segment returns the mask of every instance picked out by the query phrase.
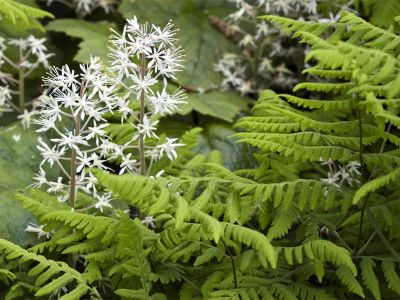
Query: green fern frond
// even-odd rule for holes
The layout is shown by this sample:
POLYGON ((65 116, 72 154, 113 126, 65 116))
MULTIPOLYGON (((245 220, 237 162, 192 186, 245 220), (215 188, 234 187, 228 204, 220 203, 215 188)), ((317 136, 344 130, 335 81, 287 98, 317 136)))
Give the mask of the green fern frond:
POLYGON ((386 175, 377 178, 366 183, 359 188, 356 192, 353 199, 353 203, 356 204, 363 198, 369 194, 387 185, 392 182, 396 181, 396 180, 400 175, 400 168, 397 168, 393 170, 393 171, 386 175))
POLYGON ((51 18, 55 17, 50 13, 34 7, 26 5, 14 0, 0 0, 0 15, 5 21, 9 21, 15 26, 17 26, 13 28, 38 28, 44 31, 43 27, 36 19, 51 18))
POLYGON ((382 262, 381 265, 384 275, 385 278, 388 284, 388 288, 393 291, 397 294, 400 295, 400 278, 397 273, 396 270, 396 266, 394 262, 389 258, 385 258, 382 262))
POLYGON ((260 261, 266 269, 267 267, 266 262, 267 261, 269 262, 272 268, 276 268, 277 264, 277 255, 275 250, 268 239, 261 233, 242 226, 237 225, 228 223, 224 223, 225 227, 224 237, 227 239, 231 239, 244 244, 251 247, 259 252, 261 256, 265 257, 266 261, 260 261))
POLYGON ((374 270, 375 265, 374 261, 370 258, 363 258, 361 261, 360 265, 362 278, 364 283, 368 290, 370 290, 375 299, 381 299, 381 297, 378 278, 376 276, 374 270))
POLYGON ((42 296, 50 294, 60 288, 63 287, 72 282, 76 282, 77 283, 76 287, 71 290, 71 294, 75 288, 81 291, 84 290, 83 295, 93 289, 88 286, 86 282, 80 273, 67 265, 66 263, 49 260, 44 257, 27 251, 12 243, 2 239, 0 239, 0 251, 3 252, 8 260, 13 260, 18 259, 20 264, 23 264, 32 261, 37 263, 35 267, 31 269, 28 275, 37 277, 35 284, 37 288, 35 296, 42 296), (60 275, 59 276, 55 278, 56 275, 60 275))
POLYGON ((349 291, 363 298, 365 298, 362 287, 354 277, 352 272, 351 271, 347 266, 343 265, 336 270, 336 274, 337 276, 343 284, 347 287, 349 291))

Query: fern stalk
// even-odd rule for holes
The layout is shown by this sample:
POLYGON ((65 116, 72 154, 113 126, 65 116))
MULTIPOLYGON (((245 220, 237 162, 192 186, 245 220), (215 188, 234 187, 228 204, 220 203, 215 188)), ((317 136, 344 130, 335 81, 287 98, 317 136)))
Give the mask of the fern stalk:
MULTIPOLYGON (((140 174, 143 176, 147 175, 146 174, 146 166, 145 155, 144 134, 140 132, 139 139, 139 144, 140 166, 140 174)), ((143 124, 143 121, 145 113, 145 94, 143 88, 140 95, 140 124, 143 124)), ((141 80, 144 80, 146 68, 145 61, 145 55, 143 52, 141 55, 141 68, 140 72, 141 80)))
MULTIPOLYGON (((361 166, 361 183, 364 184, 366 178, 364 161, 363 160, 363 145, 362 124, 361 111, 359 108, 358 111, 359 133, 359 158, 361 166)), ((368 195, 364 201, 361 211, 360 221, 358 235, 356 245, 354 250, 354 254, 357 254, 358 250, 359 250, 363 234, 363 230, 364 218, 365 210, 367 206, 369 195, 368 195)))
POLYGON ((231 260, 232 270, 234 280, 234 284, 235 288, 238 288, 237 276, 235 263, 234 258, 230 249, 222 239, 221 240, 227 250, 229 256, 231 260))
POLYGON ((375 231, 379 237, 386 247, 397 260, 399 263, 400 261, 400 256, 396 251, 391 245, 384 235, 376 222, 375 218, 373 216, 369 207, 367 207, 366 210, 367 215, 375 231))

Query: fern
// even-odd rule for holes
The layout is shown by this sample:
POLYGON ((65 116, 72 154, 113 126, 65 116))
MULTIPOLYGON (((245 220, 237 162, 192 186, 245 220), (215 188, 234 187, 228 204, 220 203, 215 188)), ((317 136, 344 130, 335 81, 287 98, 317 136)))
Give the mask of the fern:
POLYGON ((43 27, 36 19, 51 18, 55 17, 50 13, 31 6, 26 5, 14 0, 0 0, 0 15, 3 19, 3 21, 12 23, 12 25, 22 29, 27 28, 38 28, 44 31, 43 27))
POLYGON ((5 240, 0 239, 0 250, 5 254, 7 259, 18 259, 20 264, 23 264, 32 261, 38 264, 29 271, 28 275, 36 277, 35 287, 36 289, 35 296, 42 296, 50 294, 60 288, 72 282, 76 282, 76 286, 67 294, 59 299, 76 299, 75 295, 79 297, 84 295, 88 292, 95 292, 95 290, 89 286, 87 284, 85 280, 80 273, 75 270, 64 263, 46 259, 46 258, 27 251, 5 240), (56 279, 53 277, 59 275, 56 279))

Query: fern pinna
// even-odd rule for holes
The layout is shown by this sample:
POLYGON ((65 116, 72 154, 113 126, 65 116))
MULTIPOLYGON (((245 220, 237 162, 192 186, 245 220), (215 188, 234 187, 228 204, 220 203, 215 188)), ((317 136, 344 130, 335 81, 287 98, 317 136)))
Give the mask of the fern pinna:
MULTIPOLYGON (((243 118, 236 125, 244 131, 235 135, 239 140, 259 148, 261 160, 266 161, 277 155, 282 159, 294 162, 300 160, 304 162, 298 175, 306 182, 316 176, 310 169, 318 172, 320 178, 327 171, 325 166, 329 166, 328 177, 319 182, 324 184, 321 190, 334 187, 338 193, 325 192, 317 196, 313 210, 300 215, 302 219, 311 218, 318 224, 320 235, 349 251, 357 268, 352 275, 347 267, 339 266, 335 276, 329 275, 326 280, 336 286, 338 280, 343 288, 335 291, 337 297, 352 297, 349 292, 364 298, 384 299, 400 297, 394 282, 400 283, 396 268, 399 262, 399 225, 395 217, 399 209, 398 200, 399 189, 397 183, 400 173, 398 148, 399 144, 398 131, 400 124, 398 100, 400 90, 399 55, 400 37, 394 33, 374 26, 350 13, 344 12, 337 24, 323 24, 293 20, 275 16, 264 17, 310 47, 306 60, 310 65, 304 72, 309 80, 298 84, 294 89, 296 95, 280 94, 268 90, 261 94, 252 116, 243 118)), ((319 193, 316 189, 301 183, 297 191, 287 189, 285 194, 298 193, 297 200, 302 201, 301 193, 319 193)))

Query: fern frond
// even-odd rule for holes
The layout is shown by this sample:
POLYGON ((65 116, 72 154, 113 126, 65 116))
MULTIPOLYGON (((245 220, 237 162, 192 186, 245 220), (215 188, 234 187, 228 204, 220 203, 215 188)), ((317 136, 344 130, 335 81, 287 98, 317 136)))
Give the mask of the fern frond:
POLYGON ((393 171, 386 175, 377 178, 366 183, 359 188, 356 192, 353 198, 353 203, 356 204, 364 197, 373 192, 387 185, 392 182, 396 181, 397 179, 400 175, 400 168, 397 168, 393 170, 393 171))
POLYGON ((14 0, 0 0, 0 16, 6 20, 9 20, 14 26, 17 25, 16 28, 38 28, 44 31, 43 27, 40 24, 36 19, 51 18, 55 17, 50 13, 34 7, 26 5, 14 0))
POLYGON ((224 223, 225 227, 224 237, 227 239, 231 239, 252 247, 253 249, 259 251, 260 255, 266 258, 266 261, 260 261, 266 269, 267 267, 266 262, 267 261, 269 262, 272 268, 276 268, 277 264, 277 255, 274 248, 271 244, 269 240, 261 233, 242 226, 237 225, 228 223, 224 223))
POLYGON ((20 264, 26 263, 30 261, 36 262, 37 264, 29 273, 28 275, 37 277, 35 285, 38 288, 35 294, 37 296, 42 296, 47 295, 68 284, 74 281, 78 284, 75 286, 81 290, 84 286, 85 291, 82 295, 93 288, 88 286, 85 280, 80 273, 67 265, 66 263, 49 260, 44 257, 27 251, 12 243, 2 239, 0 239, 0 251, 5 253, 7 259, 10 260, 18 259, 20 264), (54 278, 55 275, 59 275, 58 277, 54 278))
POLYGON ((354 277, 353 274, 347 266, 343 265, 336 270, 336 274, 337 276, 343 284, 347 287, 349 291, 363 298, 365 298, 361 285, 358 282, 354 277))
POLYGON ((388 288, 395 292, 396 294, 400 295, 400 278, 397 273, 396 270, 396 266, 394 262, 389 258, 385 258, 382 262, 381 266, 386 280, 388 284, 388 288))
POLYGON ((361 261, 360 265, 362 278, 364 283, 368 290, 370 290, 375 299, 381 299, 380 289, 379 286, 379 282, 375 274, 374 269, 375 265, 374 261, 370 258, 363 258, 361 261))

